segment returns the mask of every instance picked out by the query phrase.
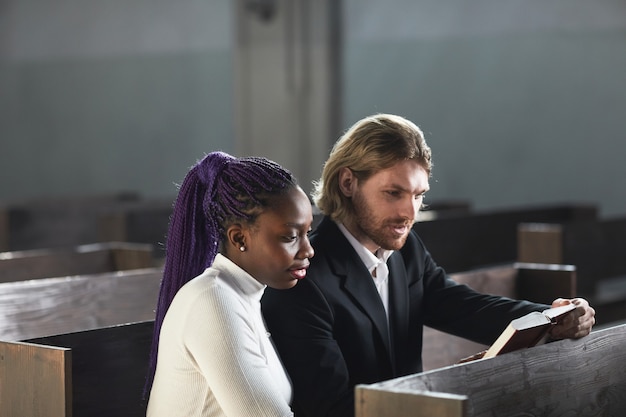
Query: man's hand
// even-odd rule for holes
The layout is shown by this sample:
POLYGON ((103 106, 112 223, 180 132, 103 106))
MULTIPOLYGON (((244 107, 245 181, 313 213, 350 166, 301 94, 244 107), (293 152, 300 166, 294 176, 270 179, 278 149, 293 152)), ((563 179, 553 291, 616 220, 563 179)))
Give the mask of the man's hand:
POLYGON ((550 334, 552 339, 563 339, 570 338, 574 339, 586 336, 590 333, 592 328, 595 323, 595 311, 586 300, 581 298, 567 299, 560 298, 553 301, 552 307, 556 307, 568 304, 573 304, 577 307, 568 314, 556 325, 552 329, 550 334))

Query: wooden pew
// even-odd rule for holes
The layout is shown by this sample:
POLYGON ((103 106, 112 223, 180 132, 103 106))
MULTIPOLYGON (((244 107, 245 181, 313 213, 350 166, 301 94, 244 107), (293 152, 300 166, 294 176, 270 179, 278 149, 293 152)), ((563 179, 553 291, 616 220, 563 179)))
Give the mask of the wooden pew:
MULTIPOLYGON (((11 251, 72 246, 107 241, 121 241, 151 244, 157 249, 161 249, 166 235, 172 208, 173 199, 168 198, 156 199, 144 199, 135 194, 122 194, 117 195, 48 199, 8 203, 0 206, 0 251, 11 251)), ((156 250, 155 254, 162 258, 163 250, 156 250)))
POLYGON ((550 223, 534 223, 520 224, 518 228, 518 260, 525 262, 543 262, 566 263, 576 265, 577 273, 577 293, 589 300, 596 310, 598 323, 605 323, 613 321, 626 320, 626 218, 613 218, 593 221, 571 222, 558 224, 550 223))
MULTIPOLYGON (((16 415, 48 415, 44 413, 36 414, 37 410, 53 410, 49 415, 62 416, 70 415, 79 416, 122 415, 126 416, 145 415, 145 405, 140 398, 147 365, 152 322, 146 322, 68 333, 64 330, 47 337, 36 336, 24 335, 10 340, 20 340, 16 343, 0 342, 0 356, 5 358, 3 365, 8 367, 4 372, 14 381, 10 386, 0 387, 0 402, 10 398, 16 415), (43 391, 47 392, 46 396, 37 395, 43 391)), ((478 288, 503 293, 514 291, 525 294, 535 288, 534 282, 541 281, 544 289, 540 294, 548 300, 556 293, 561 294, 561 287, 571 287, 572 271, 565 266, 548 266, 516 264, 483 269, 455 275, 456 279, 474 285, 478 288)), ((451 345, 463 340, 441 333, 443 337, 432 345, 435 351, 441 351, 442 345, 448 348, 447 354, 453 357, 452 363, 481 349, 472 345, 452 350, 451 345)), ((132 291, 124 290, 131 300, 140 299, 132 291)), ((158 285, 154 285, 154 293, 145 299, 154 300, 158 285)), ((152 315, 153 300, 146 308, 152 315)), ((66 321, 52 317, 53 322, 66 321)), ((96 304, 108 305, 108 300, 96 304)), ((120 310, 115 305, 108 310, 120 310)), ((435 336, 425 338, 434 342, 435 336)), ((42 333, 52 334, 47 330, 42 333)))
POLYGON ((147 372, 148 360, 153 327, 153 320, 58 335, 19 342, 0 342, 0 375, 10 383, 0 384, 0 402, 3 416, 60 417, 105 417, 115 416, 134 417, 145 416, 146 405, 142 398, 142 392, 147 372))
POLYGON ((587 416, 623 417, 626 413, 626 324, 593 332, 587 337, 576 340, 564 340, 491 358, 448 367, 369 385, 358 385, 355 390, 356 417, 434 417, 548 416, 552 417, 587 416))
POLYGON ((11 341, 21 341, 32 338, 92 329, 120 324, 153 319, 162 273, 161 268, 148 268, 97 274, 93 274, 12 282, 0 283, 0 340, 11 341))
POLYGON ((165 255, 164 245, 173 208, 173 199, 151 199, 127 203, 123 206, 110 207, 100 215, 99 221, 100 239, 105 241, 110 240, 153 244, 155 257, 161 260, 165 255))
POLYGON ((100 233, 98 226, 99 213, 111 206, 123 205, 140 199, 138 194, 130 192, 115 193, 85 196, 72 196, 41 198, 0 202, 0 251, 11 251, 70 246, 98 242, 100 233))
POLYGON ((53 277, 99 273, 121 270, 127 270, 154 267, 156 264, 153 253, 153 247, 148 244, 142 244, 123 242, 107 242, 62 248, 38 249, 4 252, 0 252, 0 282, 8 282, 53 277))
POLYGON ((437 263, 449 273, 464 271, 483 266, 515 262, 517 258, 517 224, 528 222, 552 222, 557 223, 596 219, 598 210, 594 205, 579 205, 531 206, 521 208, 471 212, 465 215, 448 216, 418 222, 413 226, 437 263))
MULTIPOLYGON (((356 386, 356 417, 391 417, 420 416, 463 417, 524 415, 545 416, 588 415, 623 416, 626 409, 626 398, 622 395, 626 388, 626 325, 594 332, 584 339, 561 341, 488 359, 453 366, 369 385, 356 386)), ((0 384, 0 401, 7 416, 73 417, 90 416, 145 416, 145 404, 141 398, 147 363, 153 322, 148 321, 30 340, 23 342, 0 342, 0 371, 12 384, 0 384)))
MULTIPOLYGON (((576 269, 570 265, 514 263, 506 265, 488 267, 450 275, 455 281, 467 285, 480 292, 548 304, 558 297, 570 298, 575 296, 576 269)), ((483 350, 489 347, 436 330, 425 326, 423 340, 423 362, 424 370, 430 370, 452 365, 463 359, 483 350)))

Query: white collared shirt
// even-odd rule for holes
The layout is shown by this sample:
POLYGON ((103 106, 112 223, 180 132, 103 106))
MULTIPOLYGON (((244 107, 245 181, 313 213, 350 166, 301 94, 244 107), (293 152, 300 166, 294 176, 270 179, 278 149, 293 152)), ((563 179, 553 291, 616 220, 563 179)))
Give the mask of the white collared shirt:
POLYGON ((337 223, 338 227, 353 247, 371 275, 380 296, 388 319, 389 283, 389 271, 386 262, 393 252, 393 250, 385 250, 378 248, 375 254, 370 251, 353 236, 343 224, 337 223))

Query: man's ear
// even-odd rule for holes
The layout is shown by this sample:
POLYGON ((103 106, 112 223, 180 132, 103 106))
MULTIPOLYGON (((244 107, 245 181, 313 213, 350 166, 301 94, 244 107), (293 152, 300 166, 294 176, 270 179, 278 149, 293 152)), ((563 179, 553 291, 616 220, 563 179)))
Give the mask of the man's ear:
POLYGON ((357 184, 356 185, 357 180, 352 170, 346 167, 342 167, 339 171, 338 178, 338 182, 340 190, 346 197, 352 197, 354 188, 357 184))

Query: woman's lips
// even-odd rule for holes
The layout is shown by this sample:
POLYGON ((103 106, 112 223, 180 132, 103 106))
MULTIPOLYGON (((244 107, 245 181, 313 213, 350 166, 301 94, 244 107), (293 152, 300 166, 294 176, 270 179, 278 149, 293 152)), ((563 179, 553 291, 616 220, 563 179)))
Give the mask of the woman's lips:
POLYGON ((298 280, 302 279, 306 276, 307 268, 308 270, 308 266, 309 265, 298 268, 294 268, 289 270, 291 276, 298 280))

